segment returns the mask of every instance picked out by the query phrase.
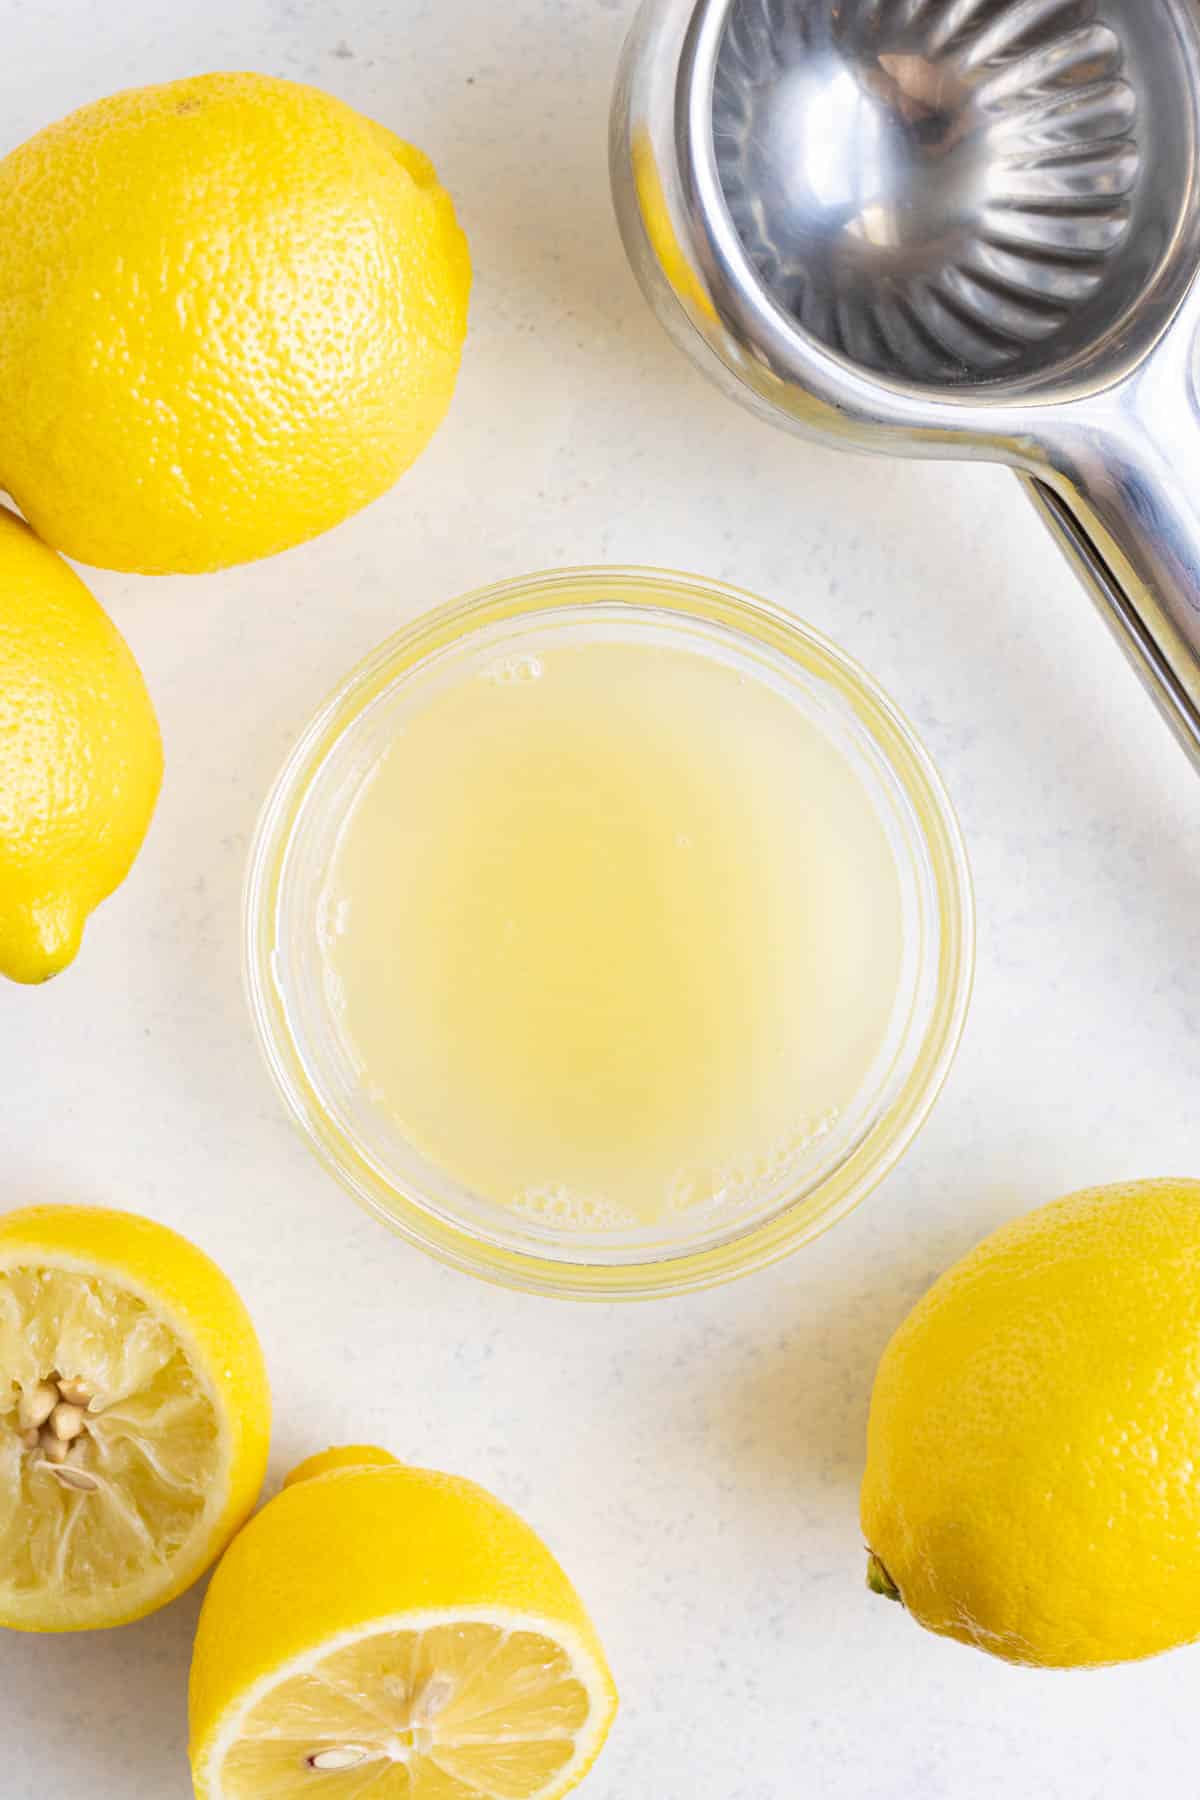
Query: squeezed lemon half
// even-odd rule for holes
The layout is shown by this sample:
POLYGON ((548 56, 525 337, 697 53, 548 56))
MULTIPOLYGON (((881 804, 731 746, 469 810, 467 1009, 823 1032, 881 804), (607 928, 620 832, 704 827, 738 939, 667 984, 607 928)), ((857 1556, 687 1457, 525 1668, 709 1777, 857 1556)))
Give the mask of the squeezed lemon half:
POLYGON ((617 1702, 602 1650, 576 1594, 546 1547, 514 1513, 470 1482, 401 1465, 375 1451, 353 1450, 312 1460, 234 1542, 213 1578, 200 1623, 192 1674, 193 1767, 202 1800, 557 1800, 581 1781, 603 1745, 617 1702))
POLYGON ((36 1208, 0 1218, 0 1625, 35 1631, 70 1631, 118 1625, 154 1610, 184 1590, 212 1563, 254 1505, 265 1473, 270 1410, 263 1356, 244 1306, 224 1274, 190 1243, 150 1221, 97 1208, 36 1208))

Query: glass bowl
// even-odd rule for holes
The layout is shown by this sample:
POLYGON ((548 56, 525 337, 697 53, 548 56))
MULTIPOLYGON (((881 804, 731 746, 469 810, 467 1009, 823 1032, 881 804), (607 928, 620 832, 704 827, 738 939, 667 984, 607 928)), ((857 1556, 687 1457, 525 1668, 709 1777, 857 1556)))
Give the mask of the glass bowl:
POLYGON ((490 587, 418 620, 385 643, 350 675, 312 720, 289 757, 264 808, 251 856, 246 895, 246 975, 250 1006, 267 1065, 289 1111, 319 1158, 370 1212, 444 1262, 503 1284, 552 1295, 610 1300, 672 1294, 710 1285, 768 1264, 812 1239, 856 1206, 896 1164, 924 1122, 948 1072, 965 1020, 973 968, 973 907, 965 849, 943 785, 911 727, 869 677, 833 645, 789 614, 717 582, 647 568, 581 568, 542 573, 490 587), (901 893, 905 945, 896 1001, 886 1041, 853 1105, 807 1150, 804 1164, 765 1179, 733 1209, 701 1208, 626 1230, 583 1231, 525 1217, 465 1189, 406 1142, 396 1122, 373 1102, 339 1035, 323 977, 319 917, 322 883, 351 800, 422 681, 457 657, 533 654, 549 634, 578 629, 653 633, 728 660, 779 686, 834 743, 869 791, 893 849, 901 893))

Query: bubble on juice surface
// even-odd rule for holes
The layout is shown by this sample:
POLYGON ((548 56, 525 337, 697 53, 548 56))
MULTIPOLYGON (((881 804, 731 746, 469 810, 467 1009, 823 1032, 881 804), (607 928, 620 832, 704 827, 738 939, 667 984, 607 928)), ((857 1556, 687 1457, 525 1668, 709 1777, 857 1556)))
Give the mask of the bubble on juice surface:
POLYGON ((628 1229, 638 1223, 636 1214, 605 1197, 579 1193, 561 1183, 521 1190, 509 1200, 510 1209, 538 1224, 558 1230, 596 1231, 628 1229))
POLYGON ((544 672, 541 660, 532 654, 514 654, 497 661, 481 672, 483 679, 495 685, 514 685, 538 680, 544 672))
POLYGON ((351 904, 350 898, 335 899, 331 893, 326 892, 321 896, 317 911, 317 938, 323 948, 329 948, 337 939, 345 935, 349 927, 351 904))
POLYGON ((708 1213, 746 1211, 761 1200, 765 1193, 802 1177, 813 1148, 835 1128, 841 1114, 834 1108, 818 1116, 802 1118, 791 1132, 780 1137, 764 1151, 751 1153, 708 1168, 684 1167, 676 1171, 667 1190, 667 1210, 673 1213, 700 1211, 708 1213))

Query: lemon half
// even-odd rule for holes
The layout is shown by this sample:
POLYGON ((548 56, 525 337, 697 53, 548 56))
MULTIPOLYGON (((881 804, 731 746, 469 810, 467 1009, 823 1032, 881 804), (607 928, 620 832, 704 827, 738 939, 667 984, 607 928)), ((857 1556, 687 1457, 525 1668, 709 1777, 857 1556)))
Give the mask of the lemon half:
POLYGON ((193 1767, 199 1800, 502 1800, 556 1800, 578 1784, 601 1751, 617 1702, 601 1647, 575 1592, 546 1547, 513 1512, 471 1482, 401 1465, 375 1451, 353 1450, 313 1460, 237 1539, 224 1558, 208 1592, 196 1643, 191 1693, 193 1767))
POLYGON ((257 1500, 265 1470, 269 1432, 269 1400, 262 1354, 246 1310, 224 1274, 188 1241, 147 1220, 99 1209, 64 1207, 26 1210, 0 1220, 0 1625, 34 1631, 70 1631, 118 1625, 157 1609, 193 1583, 219 1554, 257 1500))

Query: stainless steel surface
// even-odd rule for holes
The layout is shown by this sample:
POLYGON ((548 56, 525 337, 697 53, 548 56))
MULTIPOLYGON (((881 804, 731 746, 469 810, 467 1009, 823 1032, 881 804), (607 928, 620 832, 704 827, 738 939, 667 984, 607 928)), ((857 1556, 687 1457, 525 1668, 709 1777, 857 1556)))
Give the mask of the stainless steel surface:
POLYGON ((1182 0, 646 0, 625 52, 613 113, 612 154, 617 211, 633 264, 668 329, 727 389, 769 416, 851 448, 992 459, 1016 467, 1189 753, 1200 763, 1200 516, 1191 475, 1200 462, 1195 376, 1200 254, 1200 7, 1182 0))
POLYGON ((798 325, 863 366, 925 382, 964 382, 1036 364, 1069 348, 1087 303, 1106 287, 1130 234, 1132 198, 1139 185, 1138 104, 1116 33, 1075 4, 1006 5, 1000 9, 926 4, 817 6, 768 0, 734 6, 717 57, 712 126, 721 185, 732 219, 761 279, 798 325))
POLYGON ((1173 660, 1167 658, 1127 589, 1080 518, 1062 498, 1037 477, 1023 477, 1028 495, 1083 584, 1088 588, 1132 668, 1144 684, 1163 719, 1192 758, 1200 765, 1200 735, 1195 692, 1186 687, 1177 670, 1187 667, 1187 650, 1183 647, 1173 660))

